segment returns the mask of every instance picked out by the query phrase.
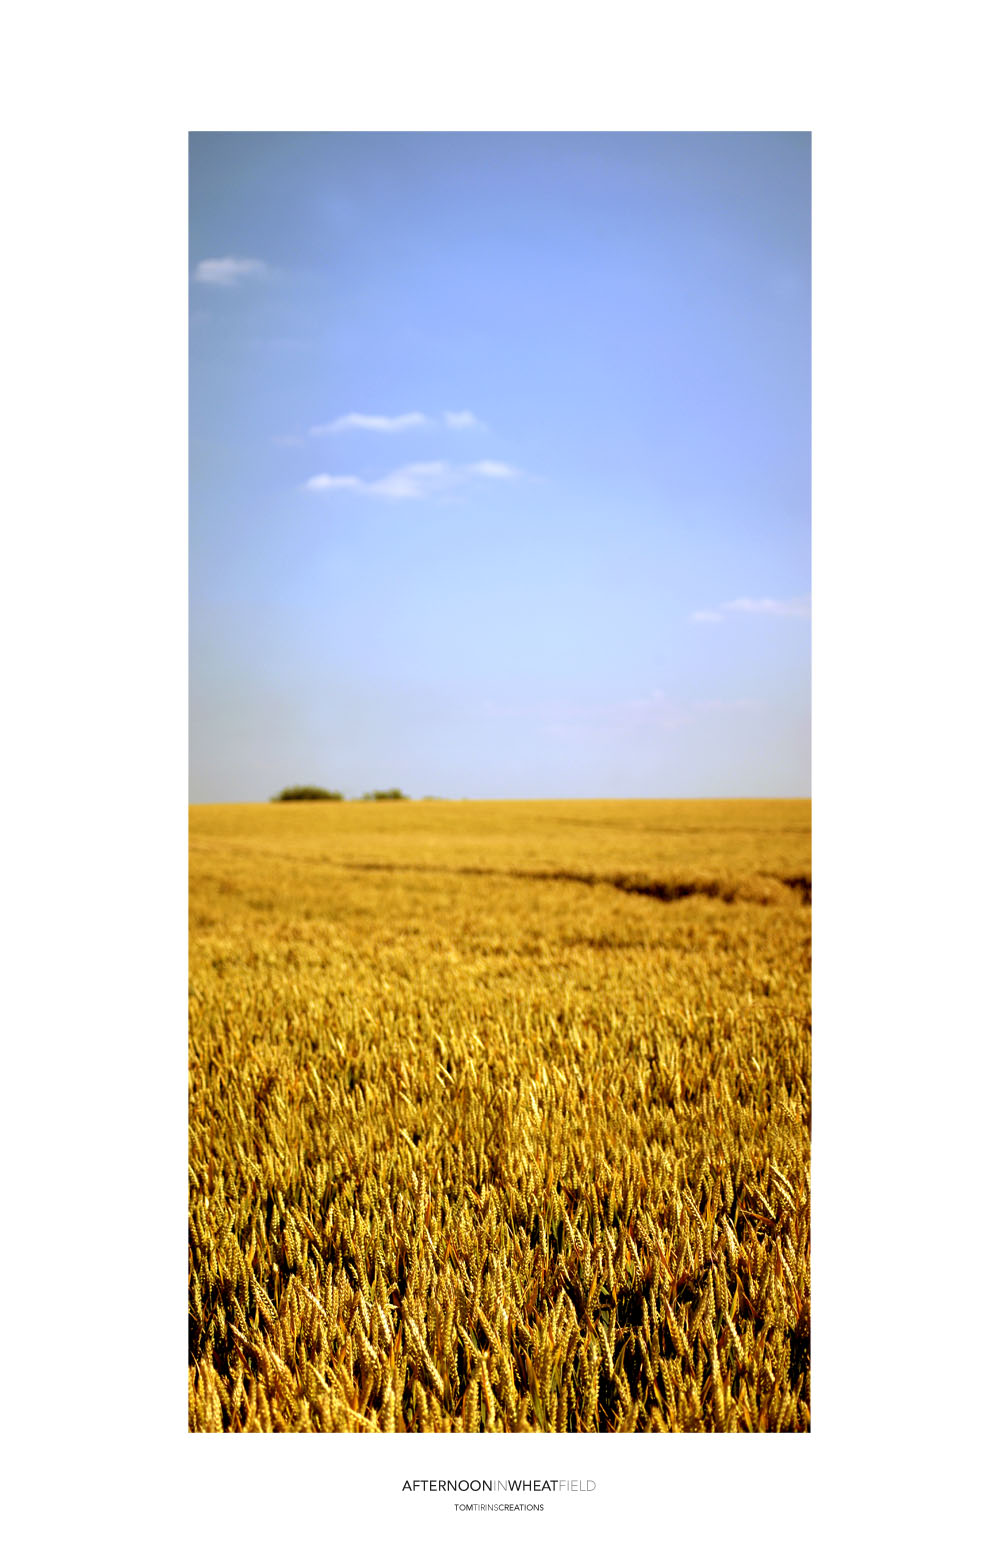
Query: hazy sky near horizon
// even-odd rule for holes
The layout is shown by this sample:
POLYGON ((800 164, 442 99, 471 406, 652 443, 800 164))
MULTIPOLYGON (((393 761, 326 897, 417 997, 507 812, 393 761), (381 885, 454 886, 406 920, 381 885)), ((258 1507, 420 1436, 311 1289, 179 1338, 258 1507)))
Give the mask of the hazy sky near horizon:
POLYGON ((810 790, 810 146, 808 134, 210 134, 190 137, 190 777, 193 802, 263 799, 287 784, 314 783, 353 794, 394 785, 417 797, 801 796, 810 790))

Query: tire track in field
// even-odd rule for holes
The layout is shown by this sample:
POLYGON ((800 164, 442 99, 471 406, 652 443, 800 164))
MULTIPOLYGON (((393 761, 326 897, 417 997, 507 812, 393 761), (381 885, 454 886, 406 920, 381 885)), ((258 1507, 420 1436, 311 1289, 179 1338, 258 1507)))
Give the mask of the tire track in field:
MULTIPOLYGON (((249 850, 253 855, 301 867, 325 867, 349 874, 353 872, 390 874, 449 875, 498 878, 542 882, 560 882, 615 889, 623 893, 669 902, 700 896, 732 903, 770 904, 776 896, 792 891, 804 905, 812 905, 811 875, 781 875, 765 870, 738 878, 693 875, 662 878, 631 871, 607 872, 564 869, 534 869, 480 865, 450 865, 340 859, 327 855, 301 855, 277 851, 256 842, 229 842, 237 858, 249 850)), ((202 843, 192 842, 195 853, 202 843)))
POLYGON ((803 904, 811 904, 811 877, 762 874, 754 877, 753 881, 727 881, 709 877, 664 880, 633 873, 600 873, 587 871, 508 869, 474 865, 456 866, 375 862, 344 863, 343 869, 382 873, 450 874, 554 882, 575 883, 591 887, 607 886, 627 894, 644 896, 665 902, 680 900, 693 896, 704 896, 730 903, 739 901, 759 903, 768 899, 770 890, 781 887, 798 894, 803 904))

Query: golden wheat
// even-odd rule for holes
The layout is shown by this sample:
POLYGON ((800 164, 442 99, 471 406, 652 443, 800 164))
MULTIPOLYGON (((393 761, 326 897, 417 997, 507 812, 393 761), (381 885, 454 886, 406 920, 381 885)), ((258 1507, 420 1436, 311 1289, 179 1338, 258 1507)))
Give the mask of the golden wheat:
POLYGON ((804 1431, 809 1425, 810 863, 807 803, 659 802, 546 804, 322 803, 197 807, 191 811, 190 1428, 202 1431, 804 1431))

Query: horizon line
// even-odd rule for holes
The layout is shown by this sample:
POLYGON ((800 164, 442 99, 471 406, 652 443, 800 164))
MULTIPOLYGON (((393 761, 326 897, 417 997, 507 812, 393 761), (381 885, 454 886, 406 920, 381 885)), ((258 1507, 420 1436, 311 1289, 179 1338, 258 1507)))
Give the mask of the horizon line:
MULTIPOLYGON (((621 802, 690 803, 703 802, 813 802, 810 792, 797 794, 760 793, 734 794, 684 794, 670 795, 636 794, 519 795, 515 796, 464 795, 460 796, 438 795, 406 795, 397 799, 375 800, 358 795, 332 799, 306 800, 280 800, 280 802, 334 802, 346 804, 379 802, 442 803, 572 803, 589 802, 606 803, 621 802)), ((251 807, 279 801, 271 798, 189 800, 188 807, 251 807)))

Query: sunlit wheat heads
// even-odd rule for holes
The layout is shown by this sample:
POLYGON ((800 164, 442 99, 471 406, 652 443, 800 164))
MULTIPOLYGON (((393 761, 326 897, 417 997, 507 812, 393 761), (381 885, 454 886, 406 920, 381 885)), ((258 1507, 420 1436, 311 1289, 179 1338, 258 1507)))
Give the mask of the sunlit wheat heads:
POLYGON ((206 806, 191 810, 189 1424, 196 1431, 431 1432, 807 1431, 810 1421, 810 841, 807 803, 382 804, 206 806))

